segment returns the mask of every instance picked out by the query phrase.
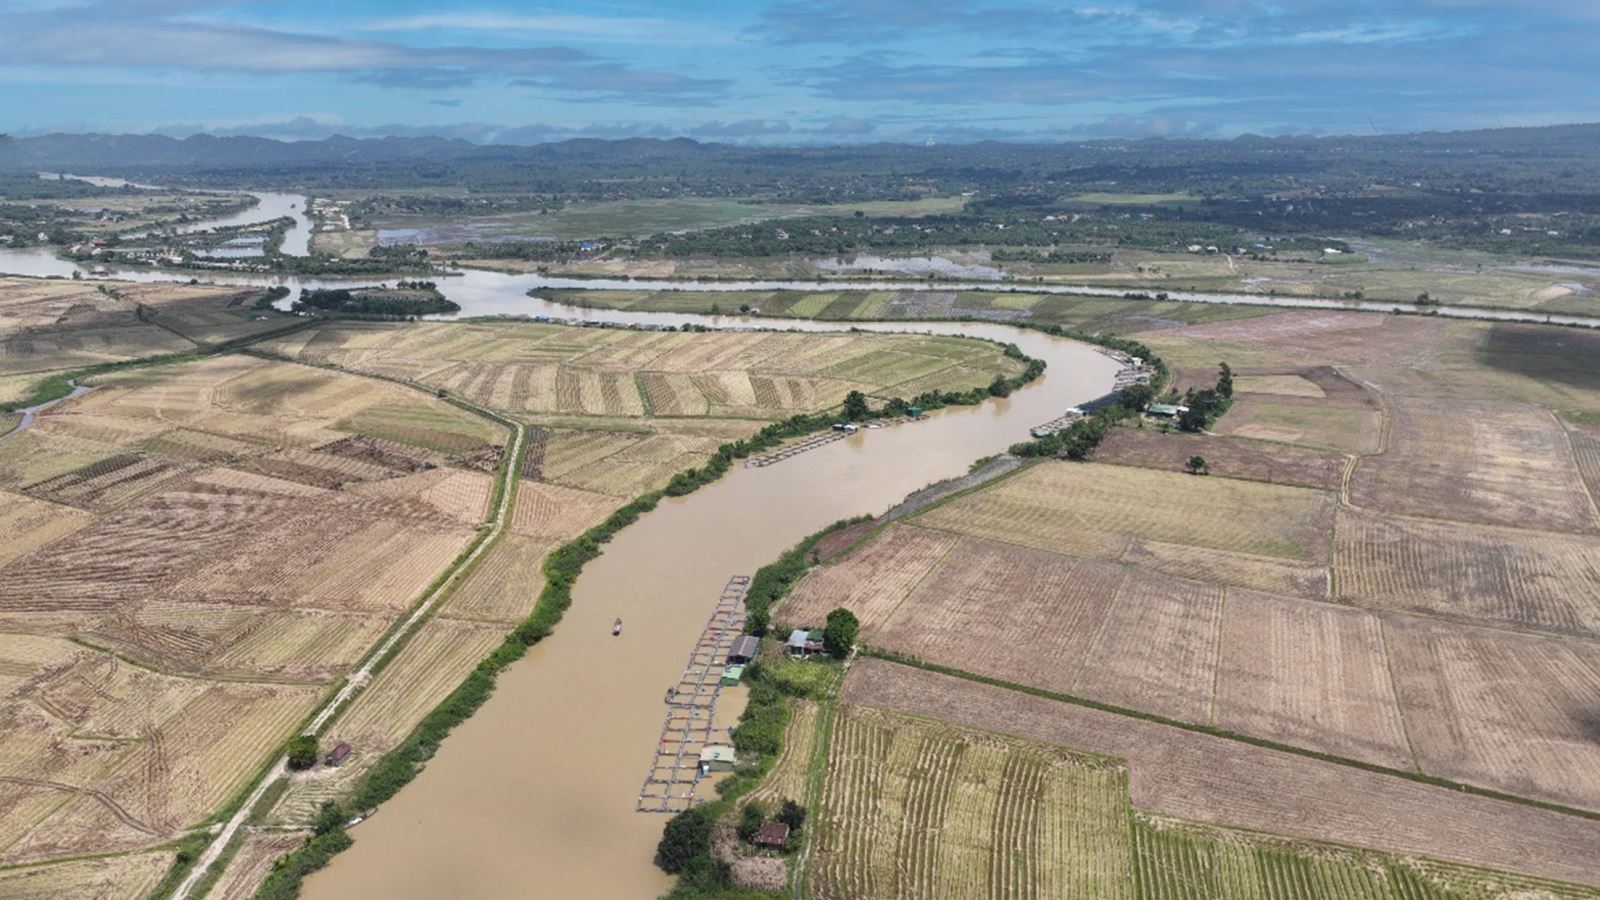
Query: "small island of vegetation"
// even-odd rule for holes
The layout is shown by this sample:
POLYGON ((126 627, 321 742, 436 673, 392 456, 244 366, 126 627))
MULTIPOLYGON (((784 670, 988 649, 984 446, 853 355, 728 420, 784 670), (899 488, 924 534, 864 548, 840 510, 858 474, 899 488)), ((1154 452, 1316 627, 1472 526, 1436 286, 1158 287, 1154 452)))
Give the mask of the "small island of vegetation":
POLYGON ((402 317, 458 312, 461 306, 443 296, 433 281, 401 281, 393 288, 383 286, 375 287, 302 290, 292 307, 295 312, 317 312, 371 316, 402 317))

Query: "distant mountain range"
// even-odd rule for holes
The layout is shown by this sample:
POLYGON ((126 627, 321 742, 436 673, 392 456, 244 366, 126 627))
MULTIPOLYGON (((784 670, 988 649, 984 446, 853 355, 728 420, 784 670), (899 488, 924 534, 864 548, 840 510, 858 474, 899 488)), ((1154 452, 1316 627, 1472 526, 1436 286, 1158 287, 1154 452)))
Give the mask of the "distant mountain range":
POLYGON ((218 137, 200 134, 181 139, 158 135, 59 134, 14 138, 0 135, 0 167, 13 168, 158 166, 165 167, 340 165, 391 161, 489 159, 629 161, 682 159, 811 160, 889 156, 973 160, 1082 153, 1151 152, 1182 156, 1266 150, 1311 152, 1371 148, 1486 152, 1571 150, 1600 151, 1600 124, 1389 135, 1267 138, 1249 135, 1227 140, 1187 139, 1102 140, 1043 145, 989 142, 931 147, 908 144, 882 144, 803 148, 751 147, 676 139, 577 139, 537 145, 486 145, 438 137, 390 137, 358 139, 340 136, 312 141, 290 141, 244 136, 218 137))
POLYGON ((828 147, 753 147, 675 139, 576 139, 537 145, 487 145, 437 137, 329 138, 312 142, 251 137, 63 134, 11 138, 0 135, 0 175, 47 171, 154 179, 191 185, 318 188, 447 185, 477 190, 560 191, 579 185, 593 194, 743 196, 754 194, 823 199, 893 196, 931 190, 1015 191, 1050 182, 1064 189, 1093 184, 1096 190, 1174 190, 1232 196, 1236 189, 1361 191, 1368 183, 1434 191, 1472 191, 1488 185, 1515 193, 1592 193, 1600 175, 1600 124, 1416 134, 1117 140, 1040 144, 989 142, 931 146, 887 143, 828 147))

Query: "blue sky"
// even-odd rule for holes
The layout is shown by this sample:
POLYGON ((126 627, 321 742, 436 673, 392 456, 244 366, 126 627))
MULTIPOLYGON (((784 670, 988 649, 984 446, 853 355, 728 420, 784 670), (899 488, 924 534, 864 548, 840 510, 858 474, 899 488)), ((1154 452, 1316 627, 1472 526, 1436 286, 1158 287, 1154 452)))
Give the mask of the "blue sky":
POLYGON ((252 134, 286 138, 423 134, 522 144, 571 137, 680 136, 745 143, 795 144, 873 141, 1070 140, 1081 138, 1438 130, 1600 120, 1600 0, 1278 0, 1086 0, 1082 2, 873 0, 531 3, 302 0, 0 0, 0 129, 17 135, 62 131, 252 134))

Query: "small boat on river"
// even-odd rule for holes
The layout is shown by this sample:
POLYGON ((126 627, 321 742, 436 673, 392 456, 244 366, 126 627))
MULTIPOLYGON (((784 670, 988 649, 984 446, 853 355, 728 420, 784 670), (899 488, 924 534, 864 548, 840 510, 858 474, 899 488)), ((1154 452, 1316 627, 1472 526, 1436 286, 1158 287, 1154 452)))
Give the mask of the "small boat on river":
POLYGON ((613 636, 619 636, 622 630, 622 621, 620 617, 615 619, 612 630, 613 636))

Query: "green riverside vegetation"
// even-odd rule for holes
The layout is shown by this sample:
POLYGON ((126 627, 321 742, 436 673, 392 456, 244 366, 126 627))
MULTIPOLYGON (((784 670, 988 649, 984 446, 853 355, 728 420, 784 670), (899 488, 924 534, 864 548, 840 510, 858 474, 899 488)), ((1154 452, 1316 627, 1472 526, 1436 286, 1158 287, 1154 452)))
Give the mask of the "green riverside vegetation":
MULTIPOLYGON (((826 412, 800 416, 768 425, 751 438, 723 445, 706 465, 677 473, 665 488, 643 494, 611 514, 605 521, 547 555, 543 567, 545 585, 531 613, 440 705, 430 712, 401 744, 382 757, 358 782, 349 799, 329 802, 318 822, 334 823, 310 836, 301 847, 280 859, 255 896, 260 900, 288 900, 299 896, 304 877, 321 868, 352 842, 342 825, 359 812, 372 810, 412 780, 454 727, 467 719, 489 698, 499 672, 526 654, 531 647, 550 635, 572 603, 572 588, 586 563, 602 554, 605 543, 669 496, 681 496, 716 480, 731 469, 733 461, 776 446, 786 439, 830 427, 840 416, 826 412)), ((751 688, 747 708, 735 733, 735 747, 741 754, 755 747, 770 747, 775 758, 788 716, 782 702, 786 691, 805 692, 804 682, 779 681, 781 685, 759 686, 771 673, 755 665, 744 676, 751 688)), ((948 405, 975 405, 992 396, 987 388, 962 392, 930 391, 909 402, 896 397, 880 410, 868 410, 864 417, 875 418, 901 414, 913 404, 930 410, 948 405)), ((1006 381, 1008 389, 1022 386, 1043 374, 1044 362, 1024 356, 1018 348, 1008 345, 1005 354, 1028 363, 1024 372, 1006 381)), ((761 776, 743 782, 736 776, 719 783, 719 791, 749 790, 761 776)), ((520 471, 520 460, 511 460, 503 471, 496 495, 515 479, 508 474, 520 471)), ((505 423, 505 419, 464 402, 459 406, 505 423)), ((392 376, 369 375, 426 390, 432 390, 392 376)), ((811 536, 803 545, 806 551, 832 528, 811 536)), ((772 761, 764 755, 761 775, 772 761)), ((759 571, 752 585, 762 581, 759 571)), ((855 519, 833 527, 855 524, 855 519)))
MULTIPOLYGON (((761 783, 780 753, 789 715, 787 703, 790 698, 823 698, 833 690, 844 669, 837 661, 774 659, 761 658, 749 663, 742 679, 748 690, 746 707, 733 733, 733 744, 741 764, 716 786, 719 799, 693 807, 673 817, 665 826, 657 854, 657 865, 680 878, 669 896, 675 899, 769 897, 766 893, 734 887, 729 866, 713 857, 711 842, 712 825, 734 808, 737 799, 761 783)), ((844 519, 808 536, 755 573, 746 596, 747 624, 759 614, 765 620, 772 606, 783 599, 810 567, 808 560, 819 541, 830 534, 853 526, 871 517, 844 519)))

